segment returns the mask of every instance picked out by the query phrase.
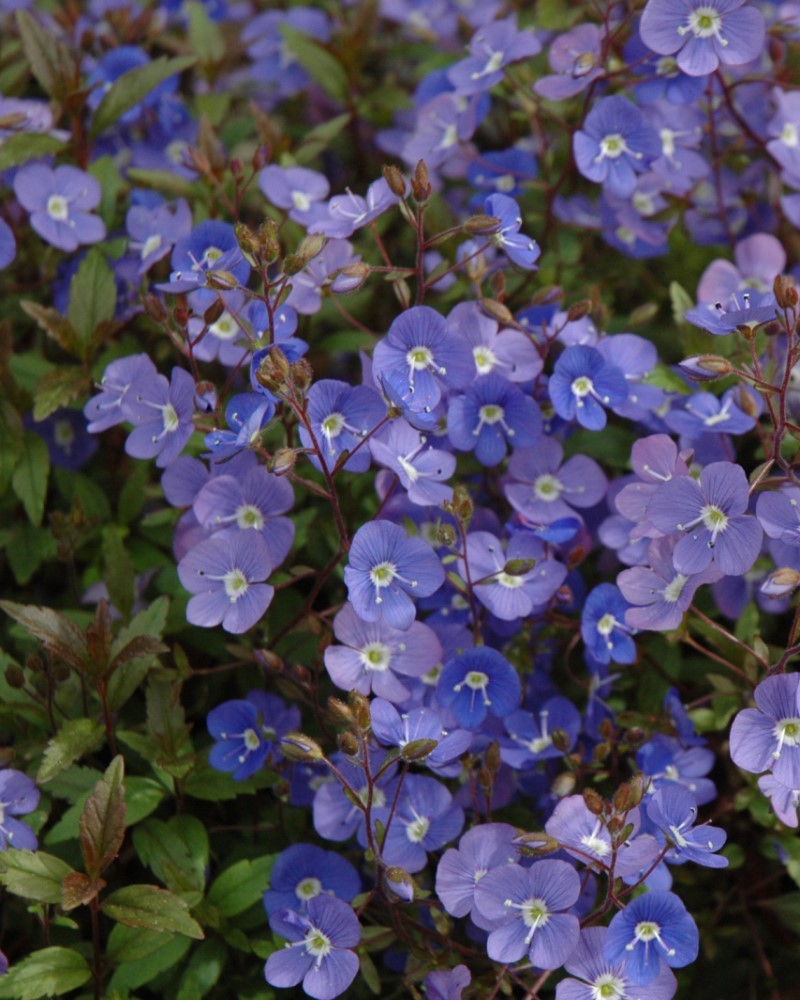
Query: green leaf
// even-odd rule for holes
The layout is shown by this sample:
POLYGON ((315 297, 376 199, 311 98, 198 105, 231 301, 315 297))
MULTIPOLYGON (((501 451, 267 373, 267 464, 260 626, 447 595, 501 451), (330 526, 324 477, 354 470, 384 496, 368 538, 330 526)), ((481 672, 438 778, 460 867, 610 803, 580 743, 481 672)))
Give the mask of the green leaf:
MULTIPOLYGON (((109 940, 109 945, 113 944, 120 957, 120 962, 109 983, 109 990, 122 990, 127 999, 130 990, 134 990, 152 981, 162 973, 180 968, 184 957, 193 944, 188 937, 169 934, 159 934, 149 931, 126 927, 118 923, 112 930, 109 940), (142 950, 149 939, 154 945, 148 953, 139 957, 129 958, 129 953, 136 954, 142 950), (117 931, 122 932, 132 937, 124 938, 115 936, 117 931)), ((162 991, 157 990, 154 995, 164 995, 162 991)))
POLYGON ((0 171, 4 171, 12 167, 18 167, 33 159, 58 153, 65 147, 65 142, 47 133, 28 132, 12 134, 4 138, 0 150, 0 171))
POLYGON ((269 855, 253 860, 245 859, 235 863, 229 867, 216 878, 208 893, 208 902, 216 907, 222 917, 233 917, 243 912, 260 900, 269 883, 269 878, 274 862, 274 856, 269 855))
POLYGON ((99 748, 104 742, 104 728, 101 723, 88 719, 69 720, 48 743, 44 752, 44 758, 36 777, 37 783, 44 784, 51 780, 83 756, 99 748))
POLYGON ((678 325, 682 325, 684 322, 685 313, 690 309, 694 308, 695 304, 693 300, 682 286, 677 281, 671 281, 669 288, 669 292, 674 322, 678 325))
POLYGON ((127 824, 130 828, 153 813, 164 799, 166 792, 164 786, 151 778, 143 777, 129 777, 125 779, 126 818, 127 824))
POLYGON ((22 443, 22 450, 12 476, 12 487, 18 499, 22 502, 29 520, 38 527, 42 522, 50 468, 50 460, 47 446, 42 438, 34 432, 30 431, 24 433, 22 443))
POLYGON ((22 452, 24 431, 21 419, 16 410, 8 400, 0 398, 0 440, 3 444, 0 448, 0 495, 4 494, 10 484, 13 472, 22 452))
POLYGON ((61 98, 65 92, 67 81, 72 78, 74 69, 70 55, 63 45, 55 40, 55 36, 24 10, 16 10, 17 24, 23 47, 33 74, 47 94, 57 99, 61 98))
POLYGON ((44 375, 37 386, 34 396, 34 405, 33 414, 35 422, 43 420, 59 409, 67 405, 77 397, 86 393, 91 384, 91 380, 84 370, 76 366, 70 366, 55 369, 44 375))
POLYGON ((190 0, 185 4, 184 9, 188 17, 188 33, 190 49, 196 53, 201 63, 206 66, 218 63, 222 60, 225 54, 225 42, 217 24, 211 20, 204 5, 196 0, 190 0))
POLYGON ((376 995, 381 995, 381 980, 376 966, 372 959, 365 951, 359 955, 360 971, 365 982, 372 993, 376 995))
POLYGON ((124 838, 126 822, 125 792, 123 783, 124 771, 124 759, 117 755, 108 767, 102 779, 98 782, 86 801, 80 821, 80 841, 87 874, 94 879, 105 869, 118 854, 124 838))
POLYGON ((88 345, 91 338, 100 324, 113 318, 116 304, 116 284, 110 266, 101 251, 96 248, 91 248, 80 265, 70 284, 70 293, 67 314, 70 322, 82 339, 84 345, 88 345))
POLYGON ((205 942, 194 950, 188 962, 177 993, 176 1000, 196 1000, 210 992, 217 983, 223 970, 227 955, 227 950, 221 941, 214 939, 205 942))
POLYGON ((32 901, 51 904, 61 903, 61 884, 64 878, 74 871, 69 865, 54 855, 39 851, 19 850, 10 848, 0 854, 0 882, 12 893, 32 901))
POLYGON ((130 168, 127 172, 127 177, 131 184, 137 186, 155 190, 174 197, 191 197, 194 190, 193 184, 185 178, 169 170, 158 169, 130 168))
POLYGON ((83 349, 79 336, 67 318, 55 309, 31 300, 21 300, 20 305, 24 312, 31 317, 44 332, 54 340, 66 351, 74 356, 79 358, 83 356, 83 349))
POLYGON ((116 891, 106 898, 101 906, 104 913, 121 924, 161 932, 171 932, 195 939, 204 939, 204 933, 201 927, 190 915, 188 906, 181 898, 166 890, 150 885, 131 885, 116 891))
POLYGON ((202 898, 205 885, 205 872, 209 856, 209 846, 207 833, 201 821, 192 816, 177 816, 167 822, 151 819, 140 825, 133 833, 133 842, 140 860, 174 893, 181 896, 190 905, 197 905, 202 898))
POLYGON ((334 55, 301 31, 284 22, 279 29, 287 48, 312 78, 333 98, 343 105, 347 103, 350 88, 345 69, 334 55))
POLYGON ((120 117, 140 102, 163 81, 183 71, 194 64, 196 60, 191 56, 176 57, 172 59, 162 56, 143 66, 135 67, 127 71, 117 78, 105 94, 94 115, 90 130, 90 136, 94 138, 111 125, 118 121, 120 117))
POLYGON ((43 528, 38 528, 27 522, 18 525, 9 541, 4 546, 8 561, 18 585, 26 585, 43 561, 54 557, 57 553, 58 545, 51 532, 43 528))
POLYGON ((88 656, 88 649, 85 634, 77 625, 59 613, 49 608, 18 604, 8 601, 0 601, 0 607, 32 635, 43 643, 46 649, 56 657, 63 659, 77 668, 82 669, 88 656))
POLYGON ((126 620, 129 618, 135 597, 135 574, 132 561, 126 549, 119 531, 115 525, 108 525, 103 531, 104 578, 111 602, 126 620))
POLYGON ((58 996, 80 987, 92 977, 92 972, 83 956, 73 949, 62 947, 49 947, 34 952, 24 959, 10 968, 4 977, 0 977, 0 997, 9 1000, 38 1000, 43 997, 58 996))

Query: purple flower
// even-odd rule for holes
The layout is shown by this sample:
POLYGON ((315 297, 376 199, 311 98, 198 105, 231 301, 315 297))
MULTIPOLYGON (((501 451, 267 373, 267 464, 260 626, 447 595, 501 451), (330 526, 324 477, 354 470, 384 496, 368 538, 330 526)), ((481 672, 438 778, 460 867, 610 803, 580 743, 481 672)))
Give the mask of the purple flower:
POLYGON ((281 736, 298 728, 300 724, 300 714, 297 706, 287 707, 279 697, 257 690, 249 692, 245 699, 236 699, 225 702, 210 711, 207 718, 207 727, 215 742, 209 754, 209 764, 218 771, 231 772, 234 780, 244 780, 260 770, 268 756, 279 757, 278 748, 281 736))
POLYGON ((697 927, 679 898, 670 892, 648 892, 632 901, 612 919, 604 947, 605 958, 610 962, 619 963, 625 962, 625 971, 636 986, 649 985, 660 975, 664 962, 672 968, 688 966, 696 959, 700 947, 697 927))
POLYGON ((776 780, 772 774, 765 774, 758 778, 758 786, 762 793, 770 799, 772 807, 776 815, 784 825, 794 828, 798 828, 798 810, 800 806, 800 788, 794 789, 787 787, 776 780))
POLYGON ((596 101, 580 129, 573 137, 573 150, 579 172, 588 179, 605 185, 610 193, 621 198, 626 198, 633 194, 636 184, 636 174, 644 172, 653 160, 661 154, 661 143, 657 133, 631 101, 619 96, 610 96, 596 101))
POLYGON ((485 466, 495 466, 506 456, 507 446, 531 447, 541 435, 541 416, 537 404, 518 387, 498 374, 490 373, 475 381, 466 392, 451 399, 448 411, 448 435, 454 447, 462 451, 475 451, 476 458, 485 466))
POLYGON ((606 424, 605 406, 615 407, 624 402, 628 395, 628 387, 624 373, 615 365, 607 362, 596 348, 580 345, 567 348, 557 361, 548 384, 549 395, 557 414, 566 420, 576 419, 580 425, 591 430, 602 430, 606 424))
POLYGON ((198 522, 213 533, 230 537, 241 531, 257 531, 267 544, 273 566, 277 566, 286 558, 294 537, 294 523, 290 518, 278 516, 291 509, 294 499, 292 487, 285 479, 271 474, 260 466, 256 466, 239 478, 226 474, 215 476, 204 485, 194 500, 193 509, 198 522))
POLYGON ((462 964, 448 971, 433 971, 424 978, 424 987, 426 992, 427 1000, 461 1000, 463 990, 471 983, 471 974, 468 968, 462 964))
POLYGON ((567 570, 561 563, 546 557, 544 545, 530 532, 521 529, 512 536, 505 552, 499 540, 489 532, 471 532, 466 538, 466 560, 460 560, 459 569, 463 579, 467 579, 467 564, 476 598, 498 617, 506 621, 513 621, 526 616, 547 603, 564 580, 567 570))
POLYGON ((398 380, 392 384, 397 392, 414 396, 414 407, 433 409, 442 397, 442 387, 459 388, 469 385, 474 379, 474 363, 469 349, 462 339, 449 330, 443 316, 427 306, 415 306, 405 311, 393 321, 385 338, 376 345, 373 357, 373 371, 376 376, 394 374, 398 380))
POLYGON ((515 711, 504 719, 504 725, 509 736, 508 740, 501 741, 501 755, 503 760, 517 770, 528 768, 537 761, 563 756, 576 742, 581 726, 581 715, 568 699, 561 696, 556 696, 547 700, 535 714, 522 710, 515 711), (552 735, 557 729, 567 736, 567 748, 555 746, 552 735))
POLYGON ((693 438, 705 433, 719 433, 740 434, 751 430, 756 423, 753 417, 742 410, 737 404, 739 394, 736 388, 728 390, 721 398, 706 392, 696 393, 687 399, 682 397, 673 410, 666 414, 664 420, 671 431, 693 438))
POLYGON ((564 964, 578 944, 580 929, 578 917, 566 911, 576 903, 581 891, 580 876, 569 863, 557 860, 542 860, 526 869, 514 863, 493 869, 478 883, 475 892, 476 906, 483 916, 495 924, 487 942, 488 955, 495 961, 505 963, 515 962, 527 955, 532 964, 538 969, 555 969, 564 964))
POLYGON ((393 193, 384 178, 380 178, 369 186, 366 196, 362 198, 349 192, 344 195, 334 196, 327 205, 327 217, 319 213, 308 227, 310 233, 320 233, 330 237, 341 238, 348 237, 357 230, 367 225, 398 202, 400 197, 393 193))
POLYGON ((336 293, 344 293, 360 283, 361 278, 338 273, 351 264, 357 263, 361 257, 353 254, 352 244, 344 239, 331 239, 325 245, 321 252, 310 261, 305 268, 292 278, 291 291, 285 302, 299 313, 304 315, 316 313, 321 308, 323 288, 336 293))
POLYGON ((296 843, 279 853, 270 874, 269 889, 264 892, 263 901, 268 917, 282 908, 306 910, 309 902, 323 894, 349 902, 357 895, 361 888, 361 880, 353 865, 337 852, 325 850, 313 844, 296 843))
POLYGON ((393 471, 406 491, 411 502, 420 506, 439 505, 452 497, 452 488, 443 482, 451 477, 456 468, 456 457, 449 452, 427 446, 429 439, 402 419, 393 421, 387 433, 383 437, 370 439, 370 449, 375 461, 393 471))
POLYGON ((650 778, 650 792, 671 783, 678 783, 691 792, 698 806, 708 803, 716 797, 716 789, 713 782, 705 777, 712 769, 716 761, 714 753, 706 747, 698 746, 685 747, 678 739, 657 733, 637 751, 636 759, 637 765, 644 775, 650 778))
POLYGON ((164 468, 177 458, 194 430, 193 422, 195 383, 191 375, 183 369, 173 368, 170 383, 164 375, 159 375, 149 383, 137 382, 135 395, 129 397, 127 408, 127 418, 136 425, 126 441, 125 449, 128 454, 136 458, 156 458, 157 467, 164 468))
POLYGON ((282 988, 296 986, 302 981, 304 993, 316 1000, 332 1000, 347 990, 358 972, 359 960, 353 949, 358 945, 361 935, 358 919, 349 904, 335 897, 320 895, 308 901, 305 913, 299 914, 287 909, 281 910, 270 917, 270 926, 278 934, 290 942, 287 947, 270 955, 265 965, 265 978, 270 985, 282 988))
POLYGON ((438 865, 436 877, 436 893, 447 911, 454 916, 461 917, 471 913, 473 917, 480 919, 475 909, 475 889, 488 872, 498 867, 516 862, 520 855, 513 843, 516 831, 511 825, 499 823, 486 823, 470 829, 462 836, 457 849, 451 848, 446 851, 438 865))
POLYGON ((764 492, 759 496, 756 507, 757 517, 768 537, 779 540, 783 544, 796 548, 800 547, 800 516, 799 512, 800 490, 796 487, 787 487, 777 491, 764 492))
POLYGON ((344 572, 349 598, 357 615, 367 622, 384 621, 389 625, 402 630, 409 629, 415 618, 415 609, 412 597, 427 597, 434 593, 444 581, 444 571, 438 558, 427 543, 418 538, 410 538, 402 527, 387 521, 372 521, 360 527, 353 539, 349 555, 349 563, 344 572))
MULTIPOLYGON (((386 415, 385 404, 374 390, 366 386, 351 387, 348 383, 329 379, 323 379, 314 383, 308 393, 307 415, 320 451, 320 455, 312 454, 310 459, 316 467, 320 468, 320 461, 329 469, 333 469, 343 452, 352 453, 365 436, 377 426, 386 415)), ((353 472, 365 472, 370 466, 370 449, 362 446, 344 462, 344 469, 353 472)), ((312 436, 302 423, 299 429, 301 440, 306 448, 312 447, 312 436)))
POLYGON ((464 824, 464 813, 461 807, 454 803, 452 794, 441 782, 432 777, 411 774, 405 777, 393 816, 386 826, 386 837, 382 851, 383 859, 388 866, 397 866, 412 874, 420 871, 427 865, 427 852, 437 850, 458 836, 464 824))
POLYGON ((121 358, 108 364, 98 388, 102 391, 87 403, 84 409, 84 415, 89 422, 87 428, 92 433, 98 433, 132 418, 131 405, 139 394, 145 392, 159 377, 154 364, 147 354, 141 354, 121 358))
POLYGON ((615 662, 625 664, 633 663, 636 658, 636 646, 630 634, 631 628, 626 623, 626 614, 631 607, 614 584, 604 583, 594 588, 586 599, 581 620, 581 633, 584 641, 594 657, 601 663, 615 662))
POLYGON ((14 190, 21 205, 29 212, 31 225, 44 240, 62 250, 73 251, 83 244, 92 244, 104 239, 106 232, 103 220, 89 213, 99 204, 102 192, 99 182, 92 176, 73 166, 63 165, 53 169, 41 163, 30 163, 21 168, 14 177, 14 190))
POLYGON ((535 92, 549 100, 562 100, 573 96, 587 89, 591 82, 603 73, 602 56, 603 34, 599 26, 592 24, 580 24, 568 32, 557 37, 548 48, 548 60, 555 75, 545 76, 536 81, 533 88, 535 92))
POLYGON ((672 557, 673 545, 669 539, 661 538, 653 541, 648 548, 648 565, 638 566, 622 571, 617 578, 617 584, 624 598, 634 606, 625 612, 625 624, 637 629, 665 631, 677 628, 692 602, 697 588, 702 584, 715 582, 722 575, 715 567, 710 566, 700 573, 692 575, 682 574, 674 569, 672 557))
POLYGON ((373 693, 394 703, 404 702, 412 695, 400 677, 419 677, 433 669, 441 660, 442 650, 438 639, 432 629, 420 622, 413 622, 405 631, 395 628, 381 620, 370 622, 361 620, 351 603, 347 603, 334 620, 334 634, 340 645, 329 645, 324 652, 325 666, 334 683, 344 691, 355 690, 365 695, 373 693))
POLYGON ((328 179, 322 174, 304 167, 281 167, 277 165, 269 165, 259 173, 258 182, 260 189, 272 204, 289 212, 289 218, 303 226, 314 218, 314 209, 329 193, 328 179))
POLYGON ((715 854, 724 844, 728 836, 723 830, 704 824, 696 828, 697 808, 694 796, 680 785, 674 785, 658 788, 647 804, 647 814, 649 818, 673 846, 666 856, 666 860, 674 865, 692 861, 704 867, 719 868, 727 867, 729 859, 715 854))
MULTIPOLYGON (((385 826, 390 813, 391 804, 394 800, 398 782, 394 776, 395 768, 391 766, 385 770, 378 779, 373 781, 370 794, 370 785, 365 776, 364 761, 336 753, 333 759, 346 778, 350 790, 346 792, 339 780, 328 779, 317 787, 313 802, 313 822, 317 833, 328 840, 343 842, 356 835, 359 845, 366 847, 368 842, 365 809, 355 804, 353 796, 365 807, 369 803, 370 818, 373 828, 378 821, 385 826)), ((370 768, 373 776, 384 763, 385 754, 381 747, 380 751, 370 750, 370 768)))
POLYGON ((3 270, 11 264, 15 258, 17 249, 14 234, 12 230, 6 222, 0 217, 0 270, 3 270))
POLYGON ((519 706, 521 691, 520 679, 514 668, 500 653, 488 647, 480 647, 469 650, 446 663, 439 677, 436 690, 437 701, 444 707, 451 708, 459 724, 468 729, 474 729, 481 725, 488 713, 501 718, 508 715, 519 706))
POLYGON ((394 746, 404 749, 408 744, 420 741, 435 741, 436 745, 421 761, 427 767, 445 774, 447 766, 469 749, 473 739, 472 734, 466 730, 446 730, 439 714, 430 707, 412 709, 401 714, 388 700, 378 697, 373 699, 370 705, 372 731, 375 738, 383 745, 394 746))
POLYGON ((574 508, 591 508, 602 500, 607 490, 608 482, 598 464, 592 459, 582 455, 575 455, 562 464, 563 446, 551 437, 544 437, 532 448, 514 450, 508 465, 508 480, 504 487, 504 492, 512 507, 533 524, 549 524, 564 518, 574 517, 574 508))
POLYGON ((193 596, 187 605, 187 619, 192 624, 209 627, 221 624, 226 631, 237 634, 247 631, 260 620, 272 600, 275 589, 264 582, 273 570, 270 553, 262 537, 255 533, 239 532, 229 538, 213 537, 195 546, 183 557, 178 566, 178 574, 183 585, 193 596))
POLYGON ((738 292, 750 291, 767 292, 771 290, 776 276, 784 272, 786 265, 786 253, 781 243, 775 236, 764 233, 754 233, 736 243, 734 250, 735 264, 718 258, 708 266, 701 277, 697 291, 698 302, 708 304, 725 301, 738 292))
POLYGON ((226 408, 225 414, 229 430, 216 430, 206 435, 205 442, 211 453, 210 457, 218 461, 231 458, 250 446, 257 438, 261 430, 274 414, 275 408, 271 398, 255 392, 246 392, 232 397, 226 408))
POLYGON ((530 336, 518 329, 499 329, 497 322, 482 312, 478 304, 474 302, 462 302, 455 306, 447 318, 448 326, 460 334, 471 347, 477 375, 482 376, 495 371, 513 383, 526 382, 536 378, 542 372, 542 360, 530 336))
POLYGON ((219 272, 229 273, 238 285, 245 285, 250 275, 250 266, 243 257, 232 225, 218 220, 207 220, 200 223, 188 234, 179 238, 174 247, 171 258, 172 275, 169 283, 157 287, 169 292, 179 293, 201 289, 209 306, 215 294, 206 287, 208 273, 219 272))
POLYGON ((38 844, 36 836, 28 825, 19 821, 15 817, 33 812, 38 805, 40 793, 33 780, 22 772, 14 769, 1 769, 0 774, 0 852, 10 847, 21 850, 36 851, 38 844))
POLYGON ((691 575, 702 572, 713 562, 723 574, 736 576, 745 573, 755 562, 761 548, 762 530, 756 518, 745 514, 749 501, 749 485, 744 471, 740 466, 725 462, 716 462, 703 469, 699 483, 689 476, 678 476, 663 484, 653 495, 647 508, 647 514, 657 528, 667 534, 684 533, 675 546, 673 557, 675 569, 680 573, 691 575))
POLYGON ((139 258, 138 275, 142 276, 158 261, 167 255, 176 242, 189 234, 191 230, 191 214, 188 204, 184 199, 179 199, 173 206, 162 204, 151 207, 139 204, 131 206, 126 215, 126 227, 129 237, 128 250, 137 253, 139 258))
POLYGON ((492 22, 478 29, 473 36, 469 46, 470 56, 448 69, 448 78, 458 94, 469 95, 488 90, 503 79, 503 68, 510 63, 531 57, 541 51, 541 45, 535 35, 518 27, 516 17, 512 16, 492 22))
POLYGON ((643 12, 640 24, 641 39, 651 50, 662 55, 676 55, 678 67, 690 76, 703 76, 714 72, 721 64, 736 66, 751 62, 762 53, 765 35, 764 18, 760 11, 741 0, 649 0, 643 12))
POLYGON ((731 727, 730 750, 732 760, 742 769, 754 773, 771 770, 776 780, 789 789, 800 788, 800 673, 769 676, 755 688, 754 697, 757 707, 745 709, 736 716, 731 727))
POLYGON ((470 205, 482 207, 484 199, 480 193, 502 193, 514 198, 522 193, 522 184, 526 181, 534 179, 537 175, 538 169, 536 158, 528 149, 520 146, 513 146, 506 150, 483 152, 468 166, 467 181, 480 192, 470 201, 470 205))
MULTIPOLYGON (((608 930, 604 927, 588 927, 582 931, 579 943, 565 964, 565 969, 573 978, 562 980, 556 987, 556 1000, 624 1000, 638 996, 640 992, 632 981, 626 967, 624 959, 617 962, 611 962, 605 956, 605 946, 608 930)), ((677 989, 677 981, 668 966, 662 965, 656 978, 647 985, 647 1000, 671 1000, 677 989)))
POLYGON ((519 232, 523 222, 518 203, 505 194, 493 194, 484 202, 484 214, 500 219, 498 227, 492 231, 491 241, 500 249, 504 251, 512 263, 525 270, 534 270, 536 261, 542 252, 535 241, 519 232))
POLYGON ((701 305, 685 312, 686 321, 716 335, 726 335, 741 327, 750 331, 775 319, 778 308, 772 291, 756 292, 743 291, 731 294, 725 306, 719 300, 713 304, 701 305))

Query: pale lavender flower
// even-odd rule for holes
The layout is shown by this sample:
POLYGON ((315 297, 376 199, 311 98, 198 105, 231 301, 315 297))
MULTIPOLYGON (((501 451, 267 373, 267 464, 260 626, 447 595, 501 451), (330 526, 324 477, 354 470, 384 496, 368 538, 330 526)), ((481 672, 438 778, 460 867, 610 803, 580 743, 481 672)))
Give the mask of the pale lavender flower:
POLYGON ((156 464, 162 469, 177 458, 194 430, 192 419, 194 408, 195 382, 191 375, 185 370, 175 367, 169 383, 164 375, 158 375, 152 382, 145 384, 138 381, 135 395, 129 398, 126 417, 136 425, 128 438, 125 447, 126 452, 136 458, 156 458, 156 464))
POLYGON ((80 245, 97 243, 106 236, 104 221, 90 212, 99 205, 102 193, 99 182, 89 174, 73 166, 63 165, 52 169, 42 163, 29 163, 20 169, 14 179, 14 190, 21 205, 29 212, 31 225, 42 238, 54 246, 66 251, 75 251, 80 245))
POLYGON ((428 438, 402 419, 393 420, 387 434, 370 439, 370 449, 376 462, 393 471, 406 491, 411 502, 420 506, 439 505, 452 497, 452 487, 444 484, 455 472, 456 458, 450 452, 428 446, 428 438))
POLYGON ((453 796, 446 786, 433 777, 412 774, 406 776, 392 818, 386 825, 386 836, 382 851, 383 859, 388 866, 396 866, 412 874, 423 870, 427 863, 427 853, 441 848, 458 836, 464 824, 464 813, 461 807, 454 803, 453 796))
POLYGON ((470 829, 462 836, 457 849, 451 848, 446 851, 438 865, 436 877, 436 894, 449 914, 460 917, 472 914, 473 918, 480 919, 475 908, 475 889, 488 872, 498 867, 515 863, 519 858, 519 853, 513 842, 516 834, 514 827, 501 823, 487 823, 470 829))
POLYGON ((600 27, 594 24, 580 24, 564 34, 557 37, 548 48, 548 59, 554 75, 545 76, 536 81, 533 88, 536 93, 550 100, 562 100, 573 96, 587 89, 593 80, 597 79, 604 71, 601 58, 603 35, 600 27))
POLYGON ((22 772, 15 769, 0 769, 0 852, 10 847, 20 850, 36 851, 38 844, 36 836, 28 825, 19 821, 16 817, 33 812, 39 803, 40 793, 34 781, 22 772))
POLYGON ((771 770, 776 780, 789 789, 800 788, 800 673, 777 675, 765 678, 755 689, 754 696, 757 707, 745 709, 737 715, 732 724, 730 738, 730 752, 732 760, 742 769, 754 773, 771 770))
POLYGON ((661 154, 661 144, 658 134, 634 104, 620 96, 603 97, 595 102, 582 127, 573 137, 573 147, 578 171, 590 180, 604 184, 612 194, 624 198, 632 194, 636 185, 636 175, 645 171, 653 160, 661 154))
POLYGON ((563 446, 552 437, 543 437, 535 447, 514 450, 508 465, 508 480, 504 486, 504 493, 512 507, 533 524, 550 524, 560 519, 576 516, 574 508, 584 509, 593 507, 603 499, 608 487, 608 481, 597 463, 585 455, 575 455, 562 464, 563 446))
POLYGON ((502 80, 504 67, 514 62, 531 57, 541 51, 541 44, 534 34, 518 27, 516 17, 513 16, 493 22, 478 29, 471 39, 469 47, 470 56, 448 69, 448 78, 459 95, 470 95, 487 90, 502 80))
MULTIPOLYGON (((642 995, 627 972, 624 958, 614 962, 608 960, 604 953, 608 927, 588 927, 582 930, 580 941, 565 965, 565 969, 573 978, 564 979, 556 985, 556 1000, 628 1000, 642 995)), ((671 1000, 677 989, 677 980, 667 965, 662 965, 656 977, 647 987, 647 1000, 671 1000)))

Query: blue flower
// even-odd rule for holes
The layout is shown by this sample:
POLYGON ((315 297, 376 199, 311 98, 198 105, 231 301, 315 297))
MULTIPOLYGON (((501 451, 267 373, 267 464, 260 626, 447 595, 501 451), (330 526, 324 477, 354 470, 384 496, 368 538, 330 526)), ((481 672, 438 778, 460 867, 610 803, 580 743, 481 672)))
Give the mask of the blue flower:
POLYGON ((583 128, 576 132, 573 138, 573 148, 578 171, 588 179, 605 185, 610 193, 625 199, 633 194, 636 184, 636 175, 645 171, 653 160, 661 155, 662 149, 659 135, 633 103, 619 95, 598 99, 584 121, 583 128))
POLYGON ((261 769, 269 753, 275 758, 279 755, 277 749, 281 736, 298 728, 300 724, 300 713, 296 706, 287 707, 279 697, 258 690, 249 692, 245 699, 234 699, 223 703, 210 711, 207 718, 208 731, 216 741, 209 754, 209 762, 214 769, 225 772, 231 772, 234 780, 244 780, 261 769))
POLYGON ((631 608, 617 587, 612 584, 605 583, 594 588, 586 599, 582 616, 581 631, 584 642, 594 657, 603 665, 612 661, 624 664, 633 663, 636 658, 636 647, 630 635, 631 630, 625 623, 625 614, 631 608))
POLYGON ((474 450, 477 458, 485 466, 496 466, 505 456, 508 443, 515 447, 528 447, 534 444, 541 435, 541 417, 537 403, 514 384, 493 371, 476 380, 464 395, 455 396, 451 401, 448 412, 448 435, 454 447, 463 451, 474 450))
POLYGON ((503 250, 512 262, 524 270, 535 270, 535 263, 542 252, 535 241, 520 232, 523 220, 518 204, 511 198, 503 194, 495 194, 486 199, 484 206, 484 213, 499 218, 499 225, 492 238, 493 243, 503 250))
POLYGON ((278 854, 271 872, 269 888, 263 895, 263 901, 268 917, 282 908, 295 909, 307 909, 308 903, 322 894, 333 896, 348 902, 352 900, 361 889, 361 880, 353 865, 337 852, 325 850, 313 844, 297 843, 278 854))
POLYGON ((576 419, 580 425, 591 430, 602 430, 606 424, 605 406, 615 407, 624 402, 629 394, 625 375, 616 365, 608 363, 596 348, 583 345, 576 345, 567 348, 555 364, 554 371, 548 383, 550 397, 557 414, 566 420, 576 419))
POLYGON ((469 650, 446 663, 439 677, 436 692, 437 699, 442 706, 451 708, 460 725, 468 729, 477 729, 489 713, 497 717, 507 716, 519 706, 521 694, 521 686, 519 677, 513 666, 498 652, 488 647, 481 647, 469 650))
POLYGON ((610 924, 604 948, 605 959, 612 962, 625 962, 625 969, 632 982, 638 986, 647 985, 659 976, 663 967, 662 962, 673 968, 683 967, 693 962, 698 955, 699 939, 697 927, 679 898, 670 892, 650 892, 631 901, 625 909, 617 913, 610 924))

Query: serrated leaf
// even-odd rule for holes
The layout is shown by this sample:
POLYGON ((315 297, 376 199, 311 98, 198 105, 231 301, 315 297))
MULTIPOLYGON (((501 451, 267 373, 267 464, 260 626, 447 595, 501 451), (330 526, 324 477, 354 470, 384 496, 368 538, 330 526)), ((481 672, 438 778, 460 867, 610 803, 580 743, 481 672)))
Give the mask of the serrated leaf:
POLYGON ((346 72, 342 65, 334 55, 303 32, 284 22, 279 28, 287 48, 307 72, 329 95, 342 104, 347 103, 350 88, 346 72))
POLYGON ((189 731, 185 721, 185 713, 180 701, 180 686, 166 681, 156 681, 151 676, 146 693, 147 717, 148 730, 162 751, 163 759, 159 762, 163 767, 165 763, 174 763, 178 761, 188 743, 189 731))
POLYGON ((263 892, 268 886, 270 873, 274 862, 274 856, 266 856, 255 860, 245 859, 233 864, 218 876, 213 883, 208 894, 208 902, 217 908, 221 916, 226 917, 236 916, 261 900, 263 892))
POLYGON ((104 728, 101 723, 88 719, 69 720, 48 743, 44 752, 44 758, 36 777, 37 783, 44 784, 51 780, 83 756, 99 748, 104 740, 104 728))
POLYGON ((34 405, 33 414, 35 422, 43 420, 59 409, 67 405, 77 397, 86 393, 91 383, 90 377, 80 368, 76 366, 71 366, 55 369, 45 374, 38 384, 34 394, 34 405))
POLYGON ((94 138, 111 125, 141 101, 163 81, 183 71, 194 64, 196 60, 192 55, 173 58, 162 56, 143 66, 135 67, 127 71, 117 78, 105 94, 93 117, 89 135, 94 138))
POLYGON ((116 756, 85 802, 79 825, 81 846, 87 874, 91 877, 98 877, 118 854, 124 838, 126 823, 126 812, 123 781, 124 773, 124 759, 120 756, 116 756))
POLYGON ((64 878, 62 885, 61 904, 63 909, 67 911, 74 909, 81 905, 86 905, 94 899, 106 884, 103 879, 92 879, 83 872, 72 872, 64 878))
POLYGON ((0 150, 0 172, 13 167, 18 167, 33 159, 56 154, 65 147, 65 142, 47 133, 28 132, 12 134, 4 138, 0 150))
POLYGON ((187 904, 179 897, 168 891, 152 885, 131 885, 123 888, 113 893, 104 900, 101 907, 105 914, 125 926, 141 928, 154 931, 176 933, 198 940, 204 938, 204 932, 198 923, 191 917, 187 904))
POLYGON ((113 318, 116 304, 116 285, 113 273, 102 252, 96 248, 90 248, 71 281, 67 317, 86 345, 100 324, 113 318))
POLYGON ((24 507, 27 515, 32 524, 39 526, 42 522, 50 468, 50 460, 47 445, 39 435, 29 430, 23 435, 21 451, 12 476, 12 488, 24 507))
POLYGON ((72 77, 72 60, 67 51, 48 31, 25 10, 16 10, 17 24, 24 51, 33 74, 46 93, 58 100, 64 94, 66 81, 72 77))
POLYGON ((72 949, 63 947, 49 947, 34 952, 8 970, 5 976, 0 977, 0 997, 4 1000, 38 1000, 43 997, 59 996, 83 985, 92 977, 91 969, 82 955, 72 949))
POLYGON ((0 881, 9 892, 32 901, 57 905, 61 900, 61 886, 63 879, 73 873, 71 866, 57 857, 42 851, 19 850, 10 848, 0 854, 0 881))
POLYGON ((29 605, 22 605, 7 601, 0 601, 0 607, 31 634, 42 642, 47 650, 57 657, 62 659, 82 670, 88 657, 88 648, 84 632, 74 623, 53 609, 29 605))
POLYGON ((83 357, 83 350, 79 336, 72 326, 68 319, 55 309, 30 300, 21 300, 20 305, 24 312, 32 318, 40 328, 61 346, 66 351, 77 357, 83 357))

